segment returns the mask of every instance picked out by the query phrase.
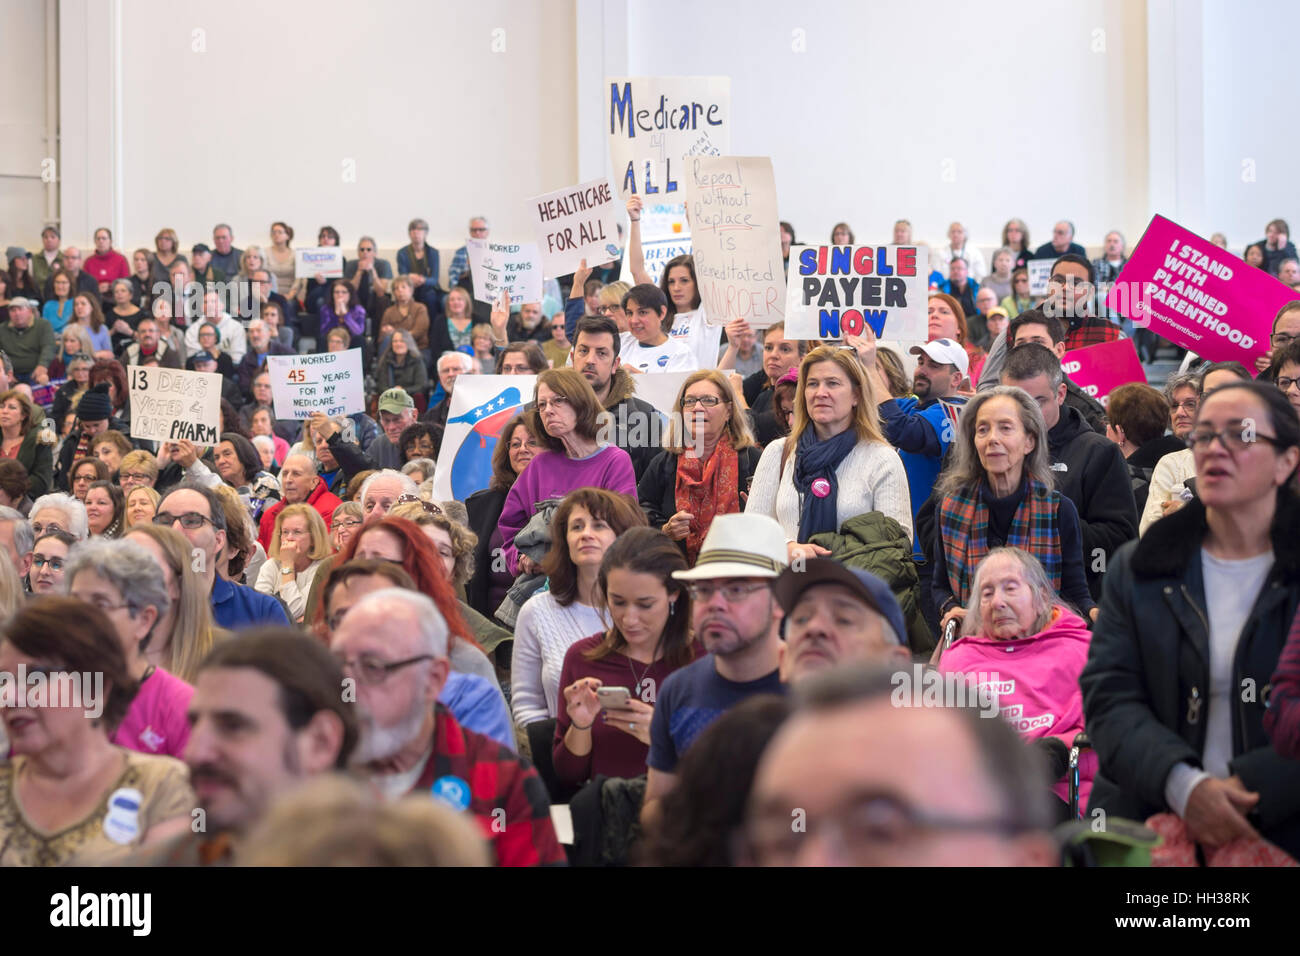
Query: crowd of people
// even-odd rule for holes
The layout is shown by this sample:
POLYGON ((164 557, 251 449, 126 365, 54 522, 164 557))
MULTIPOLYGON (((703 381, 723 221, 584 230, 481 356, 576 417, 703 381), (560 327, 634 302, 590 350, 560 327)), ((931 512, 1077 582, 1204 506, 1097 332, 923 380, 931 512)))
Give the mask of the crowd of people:
MULTIPOLYGON (((1092 261, 1064 219, 1039 248, 1014 218, 987 260, 958 222, 932 250, 927 340, 903 356, 866 330, 837 343, 787 339, 784 324, 715 323, 704 311, 691 255, 648 272, 634 197, 625 263, 587 264, 517 310, 478 301, 464 247, 444 272, 425 219, 412 219, 394 268, 364 235, 337 280, 297 276, 291 226, 273 222, 268 245, 238 248, 226 223, 185 255, 170 228, 127 258, 101 228, 86 259, 49 226, 35 255, 10 246, 0 292, 0 865, 350 863, 419 865, 1052 864, 1063 859, 1069 822, 1103 810, 1223 860, 1300 857, 1300 265, 1285 222, 1276 219, 1244 258, 1294 289, 1255 364, 1190 362, 1159 388, 1131 381, 1098 402, 1065 374, 1065 351, 1131 336, 1144 360, 1173 347, 1104 304, 1127 259, 1124 235, 1112 231, 1092 261), (433 482, 459 377, 486 374, 535 376, 531 390, 495 440, 490 481, 461 501, 438 498, 433 482), (132 438, 127 373, 133 365, 215 372, 223 377, 220 436, 213 446, 132 438), (359 349, 367 410, 303 420, 277 417, 267 356, 359 349), (668 417, 636 392, 644 375, 687 372, 668 417), (1051 261, 1046 295, 1030 295, 1027 262, 1051 261), (17 690, 36 679, 68 692, 57 704, 17 690)), ((854 243, 853 229, 839 222, 828 240, 854 243)), ((911 223, 898 221, 892 241, 913 243, 911 223)), ((339 232, 324 226, 315 243, 338 247, 339 232)), ((488 219, 472 218, 468 235, 487 238, 488 219)), ((787 257, 796 229, 780 223, 787 257)))

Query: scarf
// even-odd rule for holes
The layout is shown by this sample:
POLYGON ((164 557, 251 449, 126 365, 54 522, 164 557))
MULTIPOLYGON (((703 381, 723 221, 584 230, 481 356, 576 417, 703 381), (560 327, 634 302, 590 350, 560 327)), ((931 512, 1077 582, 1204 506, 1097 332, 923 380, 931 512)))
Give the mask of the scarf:
POLYGON ((838 480, 836 471, 842 461, 857 446, 858 437, 854 428, 850 427, 828 440, 819 441, 813 428, 809 427, 801 434, 796 448, 793 481, 800 494, 801 508, 798 541, 809 542, 814 534, 825 532, 838 532, 838 480))
POLYGON ((684 452, 677 456, 675 491, 675 510, 689 512, 694 517, 685 542, 688 563, 693 565, 698 555, 705 535, 717 515, 736 513, 740 511, 738 483, 738 456, 732 445, 729 435, 724 432, 708 461, 687 456, 684 452))
MULTIPOLYGON (((958 604, 965 606, 970 597, 975 570, 988 552, 988 509, 980 484, 975 489, 945 496, 940 503, 938 514, 941 541, 947 563, 949 588, 958 604)), ((1043 566, 1054 589, 1059 593, 1062 573, 1058 519, 1060 492, 1046 488, 1042 483, 1029 478, 1024 498, 1016 511, 1005 543, 1033 554, 1043 566)))

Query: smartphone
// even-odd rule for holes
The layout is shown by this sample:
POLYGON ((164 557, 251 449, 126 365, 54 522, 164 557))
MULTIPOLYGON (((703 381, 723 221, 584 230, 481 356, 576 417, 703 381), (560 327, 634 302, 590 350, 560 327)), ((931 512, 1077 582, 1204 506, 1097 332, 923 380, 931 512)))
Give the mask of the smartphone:
POLYGON ((628 688, 617 686, 601 686, 596 692, 603 709, 621 709, 625 708, 632 695, 628 688))

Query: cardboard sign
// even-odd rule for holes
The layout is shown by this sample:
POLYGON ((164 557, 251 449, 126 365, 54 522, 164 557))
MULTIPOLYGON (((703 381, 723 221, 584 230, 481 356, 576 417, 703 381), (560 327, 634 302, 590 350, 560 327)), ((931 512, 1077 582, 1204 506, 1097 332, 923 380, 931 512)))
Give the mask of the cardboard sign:
POLYGON ((1045 258, 1028 260, 1026 266, 1029 282, 1029 294, 1035 297, 1046 296, 1053 265, 1055 264, 1055 259, 1045 258))
POLYGON ((615 196, 608 180, 602 178, 575 186, 534 197, 528 201, 531 215, 537 218, 538 247, 542 255, 544 277, 553 278, 573 274, 584 258, 590 268, 617 260, 622 252, 622 243, 618 233, 618 224, 623 215, 622 205, 615 196))
MULTIPOLYGON (((645 267, 653 283, 658 284, 668 261, 678 256, 692 254, 689 223, 686 216, 686 206, 682 203, 650 203, 643 206, 640 217, 641 245, 645 267)), ((635 283, 627 257, 623 258, 620 279, 631 285, 635 283)))
POLYGON ((659 197, 678 192, 683 157, 692 156, 714 156, 730 152, 730 79, 726 77, 625 77, 606 79, 611 163, 619 196, 625 200, 631 196, 659 197))
POLYGON ((331 278, 341 278, 343 274, 343 250, 339 247, 313 247, 296 249, 296 278, 312 278, 316 277, 331 278))
POLYGON ((470 238, 466 242, 473 282, 475 299, 495 306, 503 288, 509 289, 512 309, 522 304, 542 301, 543 270, 537 243, 508 244, 470 238))
POLYGON ((868 325, 878 338, 926 341, 927 333, 928 281, 923 250, 916 246, 826 246, 792 246, 790 254, 786 325, 786 334, 789 338, 835 340, 847 335, 860 335, 868 325))
POLYGON ((1135 326, 1147 329, 1212 361, 1238 360, 1248 369, 1253 369, 1255 358, 1269 352, 1273 318, 1284 303, 1300 297, 1279 280, 1162 216, 1155 215, 1108 295, 1106 303, 1111 313, 1131 318, 1135 326))
POLYGON ((156 441, 173 441, 186 440, 198 445, 215 445, 219 438, 221 423, 220 403, 223 380, 221 375, 148 366, 129 366, 129 397, 131 410, 130 437, 156 441))
POLYGON ((1132 339, 1123 339, 1065 352, 1062 361, 1062 369, 1068 378, 1104 406, 1110 393, 1121 385, 1147 382, 1147 376, 1142 366, 1132 339))
POLYGON ((274 413, 276 420, 306 419, 319 410, 332 417, 365 412, 364 387, 360 348, 343 351, 285 356, 268 355, 266 360, 271 379, 274 413))
POLYGON ((722 157, 694 156, 687 161, 687 202, 692 231, 693 256, 702 306, 709 323, 724 325, 735 319, 743 319, 757 330, 785 318, 786 300, 784 265, 781 250, 775 186, 771 162, 767 157, 722 157))

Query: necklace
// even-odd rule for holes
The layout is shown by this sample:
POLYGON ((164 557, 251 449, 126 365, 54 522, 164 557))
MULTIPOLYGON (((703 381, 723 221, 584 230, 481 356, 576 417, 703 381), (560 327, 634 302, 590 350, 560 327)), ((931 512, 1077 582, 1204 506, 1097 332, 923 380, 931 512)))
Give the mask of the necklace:
POLYGON ((634 667, 632 659, 629 655, 625 655, 628 662, 629 668, 634 680, 632 690, 633 694, 639 697, 641 687, 645 680, 649 670, 653 667, 653 661, 646 665, 646 666, 639 679, 634 667))

